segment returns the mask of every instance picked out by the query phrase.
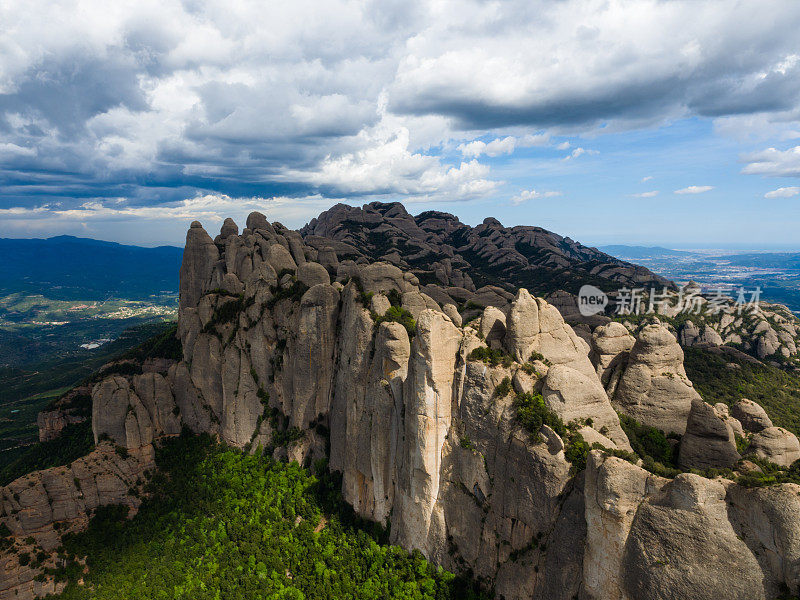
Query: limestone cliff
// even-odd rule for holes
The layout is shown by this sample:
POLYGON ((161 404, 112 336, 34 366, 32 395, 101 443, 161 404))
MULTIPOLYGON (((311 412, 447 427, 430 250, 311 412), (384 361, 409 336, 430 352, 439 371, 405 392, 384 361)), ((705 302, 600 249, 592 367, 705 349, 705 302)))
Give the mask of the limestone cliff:
MULTIPOLYGON (((659 324, 644 328, 636 339, 616 324, 579 332, 566 323, 556 306, 519 288, 514 295, 499 287, 474 290, 486 298, 485 309, 461 300, 457 286, 422 284, 416 275, 393 264, 340 254, 341 242, 326 238, 320 224, 302 236, 253 212, 242 231, 229 219, 214 240, 195 222, 189 230, 181 273, 179 327, 183 360, 161 362, 139 372, 110 368, 92 388, 92 425, 99 452, 109 452, 105 440, 144 457, 153 443, 182 429, 210 432, 232 446, 306 464, 323 457, 342 477, 342 494, 360 516, 390 525, 392 542, 419 551, 450 570, 469 571, 504 599, 775 597, 782 588, 798 593, 798 487, 789 484, 758 491, 684 472, 670 481, 612 454, 636 461, 616 410, 691 440, 681 458, 690 466, 729 466, 738 460, 734 430, 747 437, 754 453, 787 463, 800 448, 744 403, 737 411, 753 415, 742 421, 702 401, 686 375, 676 337, 659 324), (541 402, 552 423, 531 431, 520 417, 520 401, 541 402), (583 472, 572 460, 577 439, 596 445, 583 472)), ((6 586, 21 591, 24 576, 6 586)))

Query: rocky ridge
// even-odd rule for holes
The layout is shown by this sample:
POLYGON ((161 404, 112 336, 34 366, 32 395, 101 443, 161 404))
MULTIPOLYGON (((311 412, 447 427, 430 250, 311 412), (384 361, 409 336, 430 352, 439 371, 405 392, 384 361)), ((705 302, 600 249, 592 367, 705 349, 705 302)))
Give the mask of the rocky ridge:
MULTIPOLYGON (((471 228, 449 213, 429 211, 412 217, 401 204, 372 202, 361 207, 339 204, 324 212, 300 230, 304 243, 322 252, 320 262, 329 265, 331 256, 363 262, 385 261, 412 272, 421 281, 421 290, 441 303, 451 302, 460 307, 507 306, 515 290, 521 287, 546 298, 572 324, 583 321, 594 325, 608 321, 612 314, 587 319, 579 314, 575 295, 583 284, 592 284, 613 295, 621 288, 646 290, 642 297, 644 307, 650 303, 647 294, 651 289, 662 295, 666 291, 671 300, 655 303, 656 311, 685 346, 732 346, 758 358, 782 362, 797 356, 800 345, 800 321, 784 306, 760 301, 758 311, 738 311, 731 301, 719 311, 712 294, 701 294, 698 286, 687 285, 686 291, 693 296, 680 296, 674 284, 642 267, 625 262, 538 227, 523 226, 505 227, 495 219, 489 217, 480 225, 471 228), (673 319, 688 301, 696 312, 690 319, 673 319)), ((638 328, 634 321, 627 324, 631 330, 638 328)))
POLYGON ((339 204, 324 212, 300 230, 306 244, 316 248, 331 247, 341 259, 385 261, 413 272, 423 283, 464 289, 470 292, 487 285, 513 289, 524 287, 541 296, 560 290, 576 293, 583 283, 603 283, 615 289, 624 285, 665 285, 669 283, 645 268, 625 262, 539 227, 520 226, 508 228, 492 217, 474 228, 462 223, 453 214, 431 211, 411 216, 402 204, 374 202, 361 207, 339 204))
MULTIPOLYGON (((784 589, 800 592, 800 556, 796 547, 800 487, 791 483, 754 491, 724 479, 711 480, 688 472, 668 480, 646 471, 631 454, 631 444, 616 411, 651 426, 683 436, 679 456, 686 468, 740 467, 736 430, 756 455, 789 462, 796 450, 790 437, 760 419, 739 421, 734 415, 758 412, 746 403, 730 412, 704 403, 685 374, 681 345, 663 324, 649 324, 634 337, 616 323, 592 330, 571 327, 556 306, 521 289, 512 294, 501 287, 474 291, 488 300, 483 310, 459 301, 451 286, 426 284, 414 273, 387 262, 349 259, 333 241, 305 232, 305 237, 253 212, 242 234, 230 219, 214 240, 196 221, 189 229, 181 272, 179 328, 183 357, 136 370, 111 368, 92 388, 92 427, 99 451, 110 448, 106 439, 132 456, 144 455, 160 437, 177 434, 182 428, 213 433, 232 446, 306 464, 323 457, 342 475, 342 494, 360 516, 390 525, 392 542, 418 550, 450 570, 469 571, 506 600, 537 598, 660 598, 662 593, 685 598, 774 598, 784 589), (556 426, 526 426, 519 405, 539 399, 556 426), (596 445, 583 472, 576 467, 575 455, 582 442, 596 445)), ((20 575, 8 587, 28 598, 41 593, 20 575)))

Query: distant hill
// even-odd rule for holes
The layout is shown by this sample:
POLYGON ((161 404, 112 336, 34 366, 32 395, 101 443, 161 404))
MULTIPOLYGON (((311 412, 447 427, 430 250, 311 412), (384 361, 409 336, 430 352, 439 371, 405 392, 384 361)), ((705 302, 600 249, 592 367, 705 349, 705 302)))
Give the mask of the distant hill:
POLYGON ((651 247, 643 246, 621 245, 609 245, 598 248, 603 252, 612 256, 630 259, 650 258, 676 256, 690 256, 691 252, 680 251, 657 246, 651 247))
POLYGON ((14 239, 0 238, 0 293, 26 292, 46 294, 49 298, 101 300, 110 296, 131 299, 143 299, 162 292, 176 293, 178 281, 177 276, 182 256, 182 248, 167 246, 148 248, 70 236, 59 236, 46 239, 14 239))
POLYGON ((629 263, 539 227, 529 226, 505 227, 491 216, 475 227, 464 224, 451 214, 431 210, 412 217, 402 204, 374 202, 360 207, 339 204, 324 212, 300 230, 306 244, 319 248, 332 246, 340 257, 361 261, 386 260, 413 272, 424 283, 473 289, 488 285, 502 286, 512 290, 523 286, 540 296, 562 290, 575 294, 586 282, 610 289, 633 285, 660 285, 670 283, 646 268, 629 263))
POLYGON ((793 269, 800 269, 800 253, 750 253, 734 255, 725 258, 733 265, 749 267, 764 268, 793 269))

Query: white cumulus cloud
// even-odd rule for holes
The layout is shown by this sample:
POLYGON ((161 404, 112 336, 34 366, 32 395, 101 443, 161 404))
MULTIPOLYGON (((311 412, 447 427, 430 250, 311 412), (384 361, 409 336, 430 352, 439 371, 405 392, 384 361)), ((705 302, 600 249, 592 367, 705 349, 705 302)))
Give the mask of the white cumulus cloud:
POLYGON ((531 200, 546 198, 558 197, 564 194, 560 191, 546 191, 540 192, 536 190, 524 190, 510 199, 511 205, 519 205, 531 200))
POLYGON ((674 191, 675 194, 683 195, 690 194, 699 194, 707 192, 713 190, 715 186, 698 186, 694 185, 679 189, 674 191))
POLYGON ((788 198, 800 195, 800 187, 794 186, 788 187, 782 187, 771 191, 766 193, 764 197, 769 199, 778 198, 788 198))
POLYGON ((749 154, 742 159, 748 163, 741 171, 746 174, 757 174, 776 177, 800 177, 800 145, 786 150, 781 150, 771 147, 760 152, 749 154))

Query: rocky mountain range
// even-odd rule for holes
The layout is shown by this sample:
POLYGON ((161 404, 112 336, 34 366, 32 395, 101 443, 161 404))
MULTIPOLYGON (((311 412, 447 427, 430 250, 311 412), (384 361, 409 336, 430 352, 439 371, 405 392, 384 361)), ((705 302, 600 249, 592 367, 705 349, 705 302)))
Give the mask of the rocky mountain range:
POLYGON ((464 288, 471 291, 486 285, 498 286, 511 290, 524 287, 541 296, 560 290, 575 293, 586 283, 602 285, 607 291, 626 285, 663 285, 669 283, 645 268, 625 262, 539 227, 523 226, 508 228, 492 217, 476 227, 470 227, 451 214, 433 211, 424 212, 416 216, 410 215, 402 204, 374 202, 361 207, 339 204, 324 212, 300 230, 305 243, 317 249, 330 245, 341 259, 385 261, 412 272, 424 284, 464 288))
POLYGON ((360 517, 389 526, 393 542, 455 572, 469 573, 501 599, 770 599, 800 592, 800 445, 794 433, 775 426, 761 406, 741 397, 733 405, 705 403, 686 374, 676 321, 616 322, 609 320, 571 325, 555 302, 584 276, 620 285, 661 281, 651 273, 537 228, 504 228, 491 218, 473 229, 440 212, 411 217, 400 205, 373 204, 360 209, 336 206, 297 233, 252 212, 243 231, 229 218, 213 240, 197 221, 189 229, 180 273, 179 354, 108 364, 83 391, 67 397, 40 420, 49 440, 77 416, 72 398, 91 396, 91 424, 97 449, 70 465, 30 474, 0 489, 0 522, 10 531, 2 552, 0 599, 39 597, 64 585, 16 559, 22 548, 35 544, 55 562, 61 533, 85 527, 87 511, 111 502, 139 506, 138 481, 152 462, 153 445, 185 428, 214 434, 231 446, 310 466, 319 458, 342 475, 342 495, 360 517))

